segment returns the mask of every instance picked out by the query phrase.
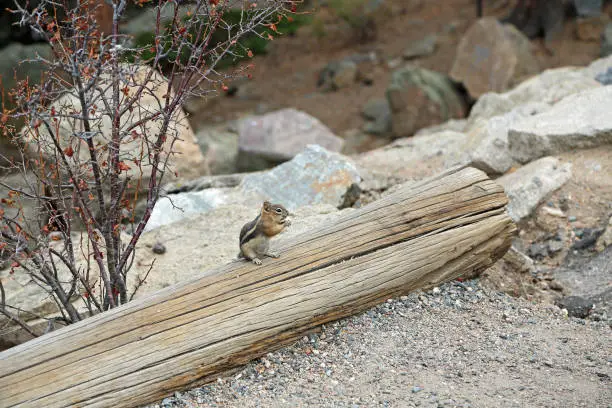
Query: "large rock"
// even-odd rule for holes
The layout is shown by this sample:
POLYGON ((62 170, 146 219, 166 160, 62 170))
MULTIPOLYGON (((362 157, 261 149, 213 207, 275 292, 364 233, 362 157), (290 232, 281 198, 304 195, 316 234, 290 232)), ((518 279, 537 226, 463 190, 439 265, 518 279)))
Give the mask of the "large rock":
POLYGON ((461 118, 465 116, 466 108, 465 104, 451 80, 446 76, 440 73, 412 66, 393 71, 390 84, 387 89, 387 97, 392 113, 392 129, 395 137, 404 137, 413 135, 418 129, 443 122, 453 118, 461 118))
POLYGON ((581 149, 593 147, 612 142, 612 116, 609 111, 612 104, 612 87, 604 86, 566 97, 547 111, 524 119, 510 127, 508 134, 509 147, 513 157, 520 162, 525 163, 543 156, 559 153, 575 149, 581 149))
POLYGON ((422 39, 417 41, 412 42, 404 51, 402 55, 404 59, 410 59, 417 58, 430 55, 435 52, 437 41, 437 36, 434 34, 430 34, 422 39))
POLYGON ((545 157, 520 168, 515 172, 502 176, 496 180, 504 189, 509 199, 507 210, 511 218, 516 222, 520 221, 530 216, 537 206, 545 200, 547 196, 559 188, 568 181, 571 176, 571 164, 567 163, 563 164, 556 158, 552 157, 545 157))
MULTIPOLYGON (((168 163, 170 170, 165 177, 164 182, 191 179, 206 173, 206 164, 192 129, 183 110, 180 108, 175 111, 169 126, 161 160, 169 156, 168 163)), ((161 116, 147 122, 145 128, 137 127, 129 137, 123 137, 121 144, 122 160, 131 167, 126 173, 134 180, 138 180, 142 177, 141 186, 148 186, 150 167, 147 160, 141 158, 149 153, 145 147, 143 152, 143 136, 155 137, 162 125, 161 116), (142 160, 142 170, 133 163, 133 159, 142 160)), ((139 121, 159 109, 159 100, 163 100, 167 89, 167 80, 155 71, 148 85, 140 96, 138 104, 139 108, 125 114, 120 121, 124 128, 139 121)), ((71 146, 83 164, 91 159, 85 140, 77 135, 84 133, 83 122, 63 120, 59 124, 59 135, 61 149, 71 146)), ((96 132, 92 137, 100 158, 100 163, 106 160, 105 153, 109 145, 111 130, 111 118, 98 112, 90 115, 91 132, 96 132)), ((37 159, 39 146, 43 155, 53 160, 55 159, 55 150, 50 141, 50 136, 45 127, 40 127, 38 138, 30 128, 24 129, 23 136, 29 147, 29 154, 37 159)), ((67 115, 71 112, 82 110, 75 90, 72 90, 50 104, 58 112, 67 115)), ((133 84, 142 84, 149 68, 133 66, 124 66, 125 70, 130 72, 131 79, 129 83, 123 83, 119 86, 127 91, 130 96, 135 94, 137 87, 133 84)), ((94 90, 89 96, 92 100, 101 98, 100 91, 94 90)), ((110 102, 112 87, 106 86, 107 90, 103 97, 110 102)), ((105 75, 100 82, 101 88, 109 84, 109 77, 105 75)))
POLYGON ((391 129, 392 119, 391 109, 387 100, 383 98, 378 99, 373 99, 367 102, 362 111, 363 116, 368 120, 363 129, 366 133, 378 135, 383 135, 389 133, 391 129))
POLYGON ((296 156, 290 161, 282 164, 267 172, 258 174, 252 174, 245 176, 239 188, 246 193, 255 193, 263 199, 283 203, 290 211, 303 206, 318 204, 330 204, 337 207, 341 206, 344 201, 344 197, 351 186, 360 182, 361 177, 354 163, 348 158, 337 153, 331 152, 318 145, 309 145, 306 149, 296 156))
POLYGON ((343 145, 342 139, 333 134, 328 128, 317 119, 303 112, 291 108, 287 108, 260 116, 242 120, 239 126, 239 151, 237 167, 242 171, 259 170, 268 168, 276 164, 289 160, 310 144, 317 144, 328 150, 337 152, 341 150, 343 145))
POLYGON ((484 171, 490 175, 497 175, 502 174, 509 170, 516 162, 511 155, 508 148, 508 130, 510 126, 523 118, 531 116, 549 109, 549 105, 543 103, 534 102, 522 105, 505 114, 492 117, 488 120, 481 120, 471 126, 470 131, 466 134, 468 135, 469 143, 466 150, 469 152, 471 165, 484 171))
POLYGON ((502 24, 493 17, 487 17, 479 20, 469 29, 459 43, 455 60, 450 74, 453 79, 463 83, 471 96, 475 98, 489 91, 500 92, 507 90, 525 78, 539 72, 539 67, 531 49, 531 45, 527 37, 510 24, 502 24))
POLYGON ((600 83, 596 81, 594 77, 589 76, 583 69, 570 67, 561 67, 563 68, 550 69, 521 83, 513 89, 505 94, 509 99, 517 105, 530 102, 542 102, 550 104, 555 104, 570 95, 586 90, 601 87, 600 83))
POLYGON ((359 166, 373 172, 392 175, 406 179, 422 179, 433 175, 454 165, 467 163, 468 156, 464 149, 468 139, 464 133, 452 131, 443 131, 436 133, 425 134, 408 138, 399 139, 391 144, 379 149, 364 153, 356 157, 356 161, 359 166))
MULTIPOLYGON (((165 197, 161 197, 156 204, 149 220, 145 228, 145 231, 156 229, 163 225, 174 223, 185 218, 189 218, 202 213, 207 212, 224 204, 228 203, 231 199, 230 190, 219 188, 211 188, 199 191, 182 193, 169 195, 165 197)), ((234 203, 240 200, 234 199, 234 203)))
POLYGON ((236 163, 238 155, 238 134, 229 130, 226 124, 221 126, 208 126, 201 129, 196 133, 196 137, 205 158, 210 174, 229 174, 237 172, 237 168, 236 163))
POLYGON ((573 68, 565 68, 549 69, 523 82, 513 89, 504 93, 489 92, 482 95, 472 107, 468 121, 468 128, 478 120, 491 118, 511 111, 520 105, 534 103, 553 105, 568 96, 589 89, 598 88, 602 85, 595 79, 595 75, 585 69, 573 68))
POLYGON ((359 172, 351 160, 341 154, 329 151, 317 145, 310 145, 291 160, 265 172, 245 174, 236 188, 208 188, 197 191, 190 191, 167 195, 159 200, 154 209, 146 228, 147 231, 156 229, 161 226, 173 223, 185 218, 192 218, 225 205, 258 205, 265 200, 282 203, 291 211, 301 207, 318 204, 324 204, 336 207, 342 206, 346 192, 361 180, 359 172))
POLYGON ((501 94, 492 92, 488 92, 482 95, 481 95, 471 109, 467 124, 468 129, 472 127, 476 123, 483 120, 487 120, 493 117, 507 113, 516 107, 516 104, 505 94, 501 94))

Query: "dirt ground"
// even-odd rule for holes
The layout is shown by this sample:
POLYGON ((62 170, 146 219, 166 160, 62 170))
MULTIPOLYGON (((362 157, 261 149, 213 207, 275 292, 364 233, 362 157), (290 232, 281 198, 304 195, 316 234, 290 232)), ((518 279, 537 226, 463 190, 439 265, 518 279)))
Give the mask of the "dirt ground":
MULTIPOLYGON (((475 0, 385 0, 384 10, 377 19, 377 35, 375 40, 365 43, 359 43, 348 26, 333 20, 328 9, 320 8, 314 14, 327 23, 323 38, 315 34, 311 25, 301 26, 296 35, 277 38, 270 45, 268 55, 254 57, 253 77, 244 88, 244 93, 231 97, 222 97, 191 104, 191 120, 196 130, 207 124, 224 122, 247 113, 292 107, 305 111, 320 120, 339 136, 348 130, 362 127, 364 122, 361 113, 362 108, 369 99, 384 97, 394 63, 400 62, 403 51, 411 42, 419 40, 430 34, 438 34, 437 49, 432 55, 411 61, 415 65, 445 73, 449 72, 455 57, 456 47, 462 36, 476 19, 475 0), (353 86, 334 92, 322 92, 317 86, 318 73, 329 62, 357 54, 364 55, 374 52, 379 63, 360 64, 360 72, 372 81, 371 86, 356 82, 353 86)), ((547 53, 541 40, 534 40, 535 53, 542 69, 572 65, 581 66, 586 65, 599 56, 599 42, 586 42, 577 40, 575 36, 576 22, 574 18, 566 21, 563 32, 549 46, 555 53, 547 53)), ((505 17, 514 1, 487 0, 485 4, 484 14, 505 17)))
POLYGON ((326 326, 321 333, 311 335, 291 346, 254 361, 238 372, 218 379, 217 383, 176 394, 160 402, 156 407, 415 407, 608 407, 612 397, 610 353, 612 341, 610 325, 566 317, 558 307, 531 303, 502 294, 483 290, 475 281, 449 283, 426 293, 420 292, 387 302, 364 313, 326 326))

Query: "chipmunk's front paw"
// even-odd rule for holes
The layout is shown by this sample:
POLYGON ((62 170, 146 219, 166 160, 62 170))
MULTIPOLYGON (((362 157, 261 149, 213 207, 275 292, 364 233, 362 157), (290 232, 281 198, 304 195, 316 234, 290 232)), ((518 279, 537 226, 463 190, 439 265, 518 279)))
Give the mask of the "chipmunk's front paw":
POLYGON ((269 252, 266 254, 268 257, 275 258, 279 258, 280 256, 280 254, 276 252, 269 252))
POLYGON ((262 263, 262 261, 258 258, 254 258, 253 257, 252 262, 257 265, 261 265, 262 263))
POLYGON ((290 224, 292 224, 290 219, 286 219, 284 223, 285 227, 288 227, 292 225, 290 224))

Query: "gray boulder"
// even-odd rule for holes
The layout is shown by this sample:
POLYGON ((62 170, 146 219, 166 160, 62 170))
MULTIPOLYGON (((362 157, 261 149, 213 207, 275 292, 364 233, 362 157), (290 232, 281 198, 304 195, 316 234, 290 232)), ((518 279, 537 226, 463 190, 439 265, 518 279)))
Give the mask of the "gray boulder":
POLYGON ((521 163, 525 163, 543 156, 559 153, 575 149, 581 149, 595 147, 603 144, 612 143, 612 116, 609 111, 612 104, 612 87, 603 86, 567 97, 547 111, 524 119, 513 125, 509 128, 508 137, 510 151, 513 157, 521 163))
POLYGON ((492 117, 488 120, 480 120, 472 125, 468 135, 469 143, 466 150, 469 152, 471 165, 484 171, 490 175, 497 175, 502 174, 509 170, 516 162, 511 155, 508 148, 508 130, 510 126, 523 118, 531 116, 549 109, 549 105, 542 103, 535 102, 522 105, 505 114, 492 117))
POLYGON ((212 126, 203 128, 198 131, 195 136, 206 161, 208 168, 209 174, 228 174, 237 172, 236 164, 238 153, 238 134, 229 130, 227 125, 221 126, 212 126))
POLYGON ((567 163, 563 164, 556 158, 552 157, 545 157, 522 167, 512 173, 504 175, 496 180, 504 189, 509 199, 507 210, 510 217, 516 222, 520 221, 530 216, 537 206, 545 200, 547 196, 559 188, 568 181, 571 176, 571 164, 567 163))
POLYGON ((205 190, 168 195, 160 198, 156 204, 144 231, 148 231, 161 227, 159 226, 170 224, 181 220, 185 218, 189 218, 199 214, 207 212, 231 201, 230 189, 215 188, 205 189, 205 190))
MULTIPOLYGON (((220 207, 230 205, 252 206, 254 202, 258 206, 265 200, 282 203, 291 211, 301 207, 319 204, 324 204, 339 207, 344 201, 344 197, 351 186, 360 182, 360 174, 352 161, 339 153, 331 152, 317 145, 309 145, 291 160, 265 172, 247 174, 241 177, 240 185, 233 188, 213 187, 195 191, 188 191, 175 194, 168 194, 157 202, 146 228, 147 231, 188 218, 192 218, 220 207)), ((204 187, 216 185, 208 178, 204 182, 204 187)))
POLYGON ((506 95, 492 92, 488 92, 480 96, 472 108, 469 115, 467 127, 470 128, 476 123, 482 120, 486 120, 496 116, 505 114, 515 108, 516 104, 508 97, 506 95))
POLYGON ((373 99, 367 102, 363 109, 362 114, 368 121, 364 126, 363 130, 367 133, 377 135, 383 135, 389 133, 391 129, 392 117, 390 106, 388 101, 383 98, 376 98, 378 99, 373 99))
POLYGON ((430 55, 435 51, 437 43, 437 37, 435 34, 431 34, 418 41, 412 43, 404 50, 403 54, 403 58, 408 60, 410 59, 417 58, 430 55))
POLYGON ((486 119, 507 113, 523 104, 536 103, 553 105, 568 96, 584 90, 602 87, 596 79, 594 74, 586 69, 564 67, 560 68, 547 70, 521 83, 512 90, 502 93, 488 92, 482 95, 472 107, 468 121, 468 128, 474 123, 481 119, 486 119))
POLYGON ((393 74, 386 93, 392 113, 392 130, 395 137, 404 137, 413 135, 418 129, 443 122, 453 118, 461 118, 465 116, 466 110, 465 104, 451 80, 444 74, 412 66, 396 70, 393 74))
POLYGON ((242 171, 262 170, 291 159, 309 144, 317 144, 331 151, 341 151, 343 144, 343 140, 332 133, 330 129, 317 119, 304 112, 290 108, 286 108, 257 117, 253 117, 242 120, 239 125, 239 134, 237 168, 242 171))
POLYGON ((563 68, 550 69, 521 83, 513 89, 505 94, 511 101, 517 105, 529 102, 542 102, 550 104, 555 104, 570 95, 586 90, 601 87, 601 84, 596 81, 593 76, 589 76, 583 69, 570 67, 561 67, 563 68))
POLYGON ((343 203, 345 195, 351 186, 360 182, 361 178, 356 166, 351 160, 340 154, 329 151, 319 145, 310 145, 290 161, 282 164, 267 172, 245 176, 238 188, 245 193, 254 193, 264 199, 282 203, 291 211, 300 207, 317 204, 330 204, 338 208, 343 203))
POLYGON ((512 25, 508 24, 502 24, 496 19, 492 17, 487 17, 479 20, 470 27, 461 40, 458 46, 456 56, 450 74, 453 79, 464 84, 470 95, 475 98, 489 91, 501 92, 512 87, 524 78, 539 72, 539 67, 533 53, 529 39, 512 25))

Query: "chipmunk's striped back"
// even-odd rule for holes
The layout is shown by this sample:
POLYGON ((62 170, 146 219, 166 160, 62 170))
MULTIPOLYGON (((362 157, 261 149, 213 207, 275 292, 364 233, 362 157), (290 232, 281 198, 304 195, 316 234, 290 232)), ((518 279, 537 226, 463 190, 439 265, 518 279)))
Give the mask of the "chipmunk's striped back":
POLYGON ((287 219, 289 213, 281 204, 272 204, 266 201, 264 202, 260 212, 255 219, 249 222, 243 226, 240 232, 239 240, 240 252, 237 257, 241 258, 244 257, 259 265, 261 261, 259 257, 267 256, 274 257, 278 257, 277 254, 269 252, 269 242, 270 238, 283 231, 291 222, 287 219))

